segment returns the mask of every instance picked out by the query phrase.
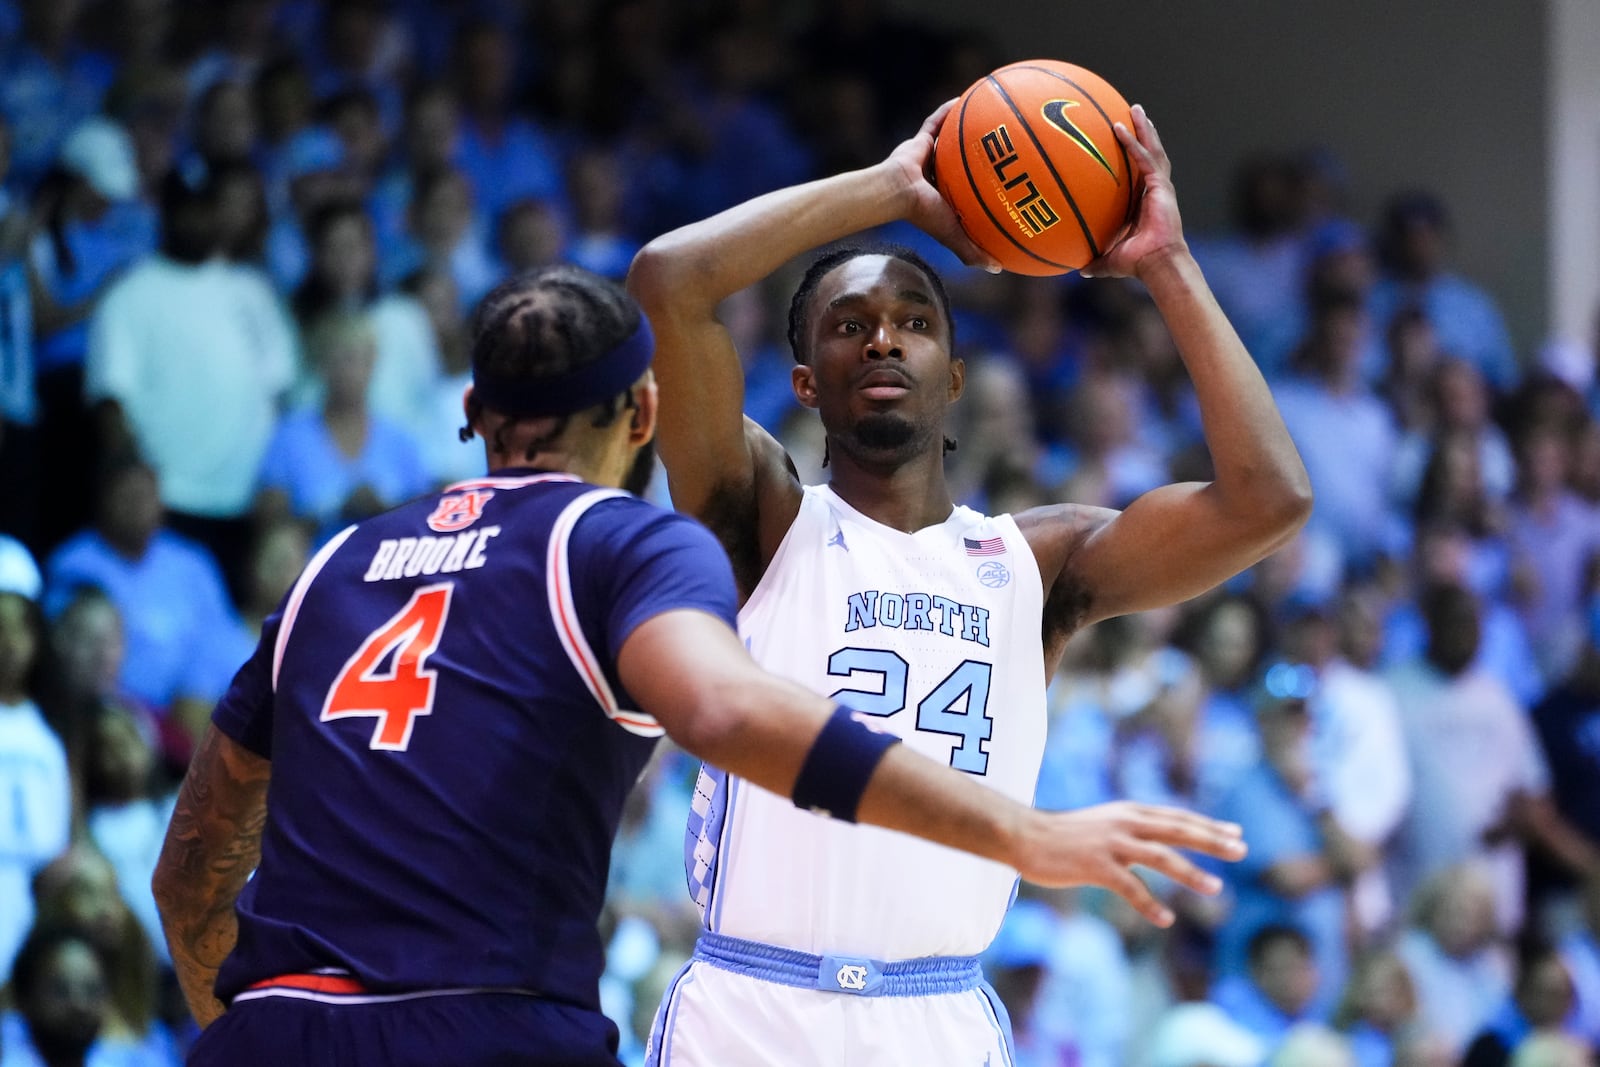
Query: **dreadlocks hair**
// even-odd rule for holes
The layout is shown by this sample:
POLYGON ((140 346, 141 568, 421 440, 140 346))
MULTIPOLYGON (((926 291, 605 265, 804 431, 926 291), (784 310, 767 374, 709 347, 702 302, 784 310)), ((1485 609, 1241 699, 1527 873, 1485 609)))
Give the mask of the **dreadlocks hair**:
MULTIPOLYGON (((473 370, 503 380, 535 382, 569 373, 603 358, 636 331, 642 316, 637 304, 618 283, 571 265, 555 265, 530 271, 501 283, 480 302, 471 323, 473 370)), ((590 425, 597 428, 611 425, 621 412, 638 408, 631 387, 601 404, 590 425)), ((530 441, 523 458, 530 459, 566 432, 571 415, 558 416, 552 430, 530 441)), ((504 415, 504 419, 494 431, 493 448, 504 453, 508 431, 531 417, 504 415)), ((469 423, 458 432, 463 443, 473 436, 471 426, 487 409, 473 392, 468 403, 469 423)))
POLYGON ((805 331, 805 318, 811 299, 822 279, 837 266, 861 256, 881 255, 900 260, 915 268, 927 278, 945 319, 953 346, 955 327, 949 298, 942 280, 934 268, 912 249, 891 243, 844 244, 825 252, 812 262, 806 271, 791 301, 788 319, 787 336, 796 363, 806 365, 808 355, 805 331))

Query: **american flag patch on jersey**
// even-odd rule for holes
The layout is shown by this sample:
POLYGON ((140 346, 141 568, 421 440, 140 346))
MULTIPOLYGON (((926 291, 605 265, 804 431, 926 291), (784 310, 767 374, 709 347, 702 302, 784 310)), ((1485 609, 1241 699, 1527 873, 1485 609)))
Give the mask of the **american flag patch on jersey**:
POLYGON ((1000 555, 1007 551, 1002 537, 995 537, 984 539, 963 538, 966 554, 970 556, 985 556, 1000 555))

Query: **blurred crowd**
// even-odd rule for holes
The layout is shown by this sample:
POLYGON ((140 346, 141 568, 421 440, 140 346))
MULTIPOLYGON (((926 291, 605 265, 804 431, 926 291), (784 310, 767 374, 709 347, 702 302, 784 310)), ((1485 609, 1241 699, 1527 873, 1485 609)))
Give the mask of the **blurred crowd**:
MULTIPOLYGON (((979 31, 921 26, 867 0, 461 0, 0 0, 0 983, 0 1066, 177 1064, 194 1031, 175 989, 148 886, 178 782, 209 711, 311 552, 345 523, 482 470, 481 448, 458 441, 473 303, 506 274, 561 260, 620 278, 643 241, 765 190, 880 160, 929 110, 1008 57, 979 31)), ((1050 689, 1050 729, 1037 802, 1064 808, 1123 798, 1182 804, 1240 821, 1252 848, 1217 899, 1170 893, 1179 921, 1158 931, 1103 894, 1022 892, 987 961, 1016 1030, 1019 1067, 1502 1067, 1578 1067, 1600 1042, 1600 437, 1595 348, 1519 350, 1490 294, 1455 268, 1449 207, 1425 189, 1397 191, 1370 219, 1353 215, 1344 166, 1324 149, 1292 146, 1239 162, 1229 227, 1189 236, 1221 303, 1272 384, 1318 494, 1313 520, 1297 540, 1228 586, 1180 608, 1109 621, 1078 635, 1050 689)), ((997 513, 1062 499, 1119 508, 1157 484, 1208 477, 1195 402, 1162 319, 1136 284, 972 272, 913 229, 891 226, 878 236, 917 248, 947 276, 969 374, 948 471, 960 500, 997 513)), ((614 856, 604 1000, 635 1063, 659 994, 688 953, 697 924, 681 865, 693 761, 666 746, 633 796, 614 856)), ((722 315, 747 361, 747 412, 786 442, 808 482, 822 478, 819 424, 792 400, 783 330, 792 276, 730 298, 722 315)))

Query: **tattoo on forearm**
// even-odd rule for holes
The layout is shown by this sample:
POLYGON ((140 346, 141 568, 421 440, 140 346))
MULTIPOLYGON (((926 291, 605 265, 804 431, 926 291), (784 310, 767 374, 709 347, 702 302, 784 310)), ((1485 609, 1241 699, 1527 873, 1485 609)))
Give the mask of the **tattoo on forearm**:
POLYGON ((186 998, 199 1024, 206 1025, 224 1010, 212 993, 217 971, 236 941, 237 927, 233 904, 259 860, 271 763, 241 749, 210 728, 205 735, 182 785, 162 850, 157 877, 163 923, 174 966, 186 998))

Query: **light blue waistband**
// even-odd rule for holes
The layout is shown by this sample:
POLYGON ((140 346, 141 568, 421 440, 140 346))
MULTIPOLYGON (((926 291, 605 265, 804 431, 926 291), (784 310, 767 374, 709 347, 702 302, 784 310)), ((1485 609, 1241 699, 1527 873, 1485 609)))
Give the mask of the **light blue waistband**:
POLYGON ((962 992, 978 988, 984 981, 978 957, 927 957, 890 962, 840 955, 816 955, 702 930, 692 957, 724 970, 788 986, 863 996, 913 997, 962 992))

